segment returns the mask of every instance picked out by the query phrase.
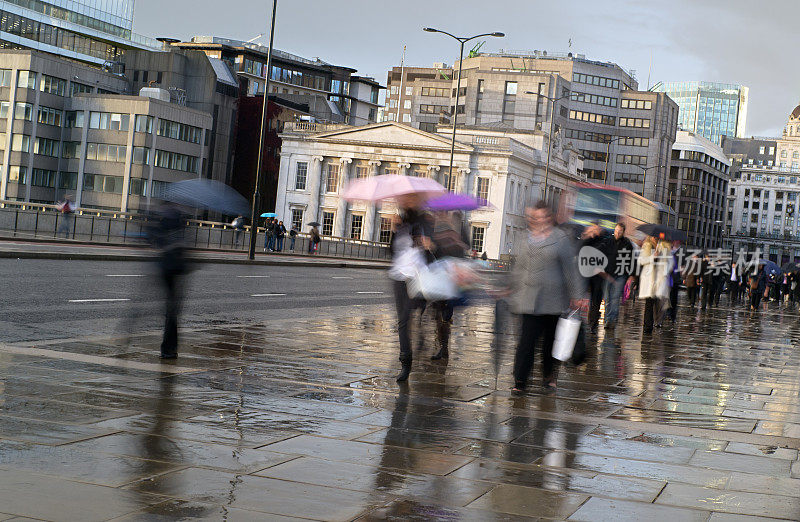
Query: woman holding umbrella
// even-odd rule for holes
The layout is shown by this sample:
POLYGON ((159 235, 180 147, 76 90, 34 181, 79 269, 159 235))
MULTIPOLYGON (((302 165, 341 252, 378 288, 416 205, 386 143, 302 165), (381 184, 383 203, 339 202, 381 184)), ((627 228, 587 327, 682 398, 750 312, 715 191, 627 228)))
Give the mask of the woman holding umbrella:
POLYGON ((319 243, 321 242, 321 238, 318 227, 321 225, 317 222, 312 222, 307 225, 313 227, 310 234, 308 254, 315 254, 318 250, 319 243))

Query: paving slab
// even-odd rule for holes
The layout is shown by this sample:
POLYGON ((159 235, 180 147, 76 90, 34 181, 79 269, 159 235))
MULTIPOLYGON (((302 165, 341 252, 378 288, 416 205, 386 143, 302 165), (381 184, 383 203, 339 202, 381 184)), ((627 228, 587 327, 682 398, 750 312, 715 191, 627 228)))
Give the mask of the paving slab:
POLYGON ((711 505, 715 511, 746 515, 763 516, 793 520, 800 520, 800 498, 758 493, 726 491, 674 483, 667 485, 656 501, 657 504, 662 504, 700 509, 708 509, 711 505))
POLYGON ((571 521, 602 522, 635 521, 643 520, 665 522, 686 521, 703 522, 707 521, 710 514, 708 511, 696 510, 648 504, 613 499, 591 498, 576 512, 567 519, 571 521))

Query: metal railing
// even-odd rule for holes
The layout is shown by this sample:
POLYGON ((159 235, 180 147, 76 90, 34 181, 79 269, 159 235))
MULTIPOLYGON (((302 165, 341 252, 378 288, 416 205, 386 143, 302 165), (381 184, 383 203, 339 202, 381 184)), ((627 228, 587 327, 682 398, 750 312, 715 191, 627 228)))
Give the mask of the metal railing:
MULTIPOLYGON (((105 210, 80 208, 68 215, 62 214, 56 205, 0 200, 0 237, 39 240, 67 240, 72 242, 95 243, 118 245, 146 246, 148 215, 105 210)), ((238 231, 228 223, 190 219, 186 220, 185 240, 188 247, 198 249, 222 251, 247 251, 252 228, 247 226, 238 231)), ((314 255, 372 260, 389 260, 391 256, 387 244, 369 241, 330 236, 323 236, 314 255)), ((309 255, 310 233, 297 233, 293 250, 288 232, 283 240, 283 253, 309 255)), ((258 245, 265 246, 265 228, 257 227, 256 232, 258 245)))

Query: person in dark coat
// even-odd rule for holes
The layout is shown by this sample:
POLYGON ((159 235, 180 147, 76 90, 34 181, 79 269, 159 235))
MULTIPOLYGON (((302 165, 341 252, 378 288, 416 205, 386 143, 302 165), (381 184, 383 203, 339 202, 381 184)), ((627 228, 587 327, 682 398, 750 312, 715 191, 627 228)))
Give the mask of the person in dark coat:
POLYGON ((689 259, 682 271, 683 280, 687 290, 687 299, 690 307, 694 308, 696 305, 699 287, 698 283, 700 279, 700 273, 702 266, 701 262, 697 254, 693 254, 689 259))
POLYGON ((711 267, 710 257, 706 254, 702 259, 700 267, 700 276, 702 283, 701 309, 705 311, 709 303, 713 305, 714 281, 713 271, 711 267))
POLYGON ((279 221, 275 226, 275 231, 274 229, 276 240, 276 251, 281 252, 283 249, 285 235, 287 231, 282 221, 279 221))
POLYGON ((749 283, 750 281, 750 309, 754 311, 758 309, 762 298, 767 288, 767 276, 763 265, 760 265, 757 272, 754 274, 750 274, 749 283))
MULTIPOLYGON (((592 333, 597 331, 600 316, 600 305, 602 304, 604 288, 607 278, 610 279, 604 271, 600 272, 590 277, 586 278, 589 297, 588 323, 592 333)), ((594 248, 602 251, 603 245, 608 238, 598 223, 594 223, 586 228, 581 236, 582 241, 581 248, 588 247, 594 248)))
MULTIPOLYGON (((626 228, 624 223, 620 222, 615 227, 613 235, 605 241, 602 248, 608 259, 608 265, 606 269, 607 279, 604 290, 605 312, 605 329, 614 329, 618 318, 621 298, 626 282, 633 284, 636 270, 633 243, 625 236, 626 228)), ((631 295, 636 296, 632 291, 631 295)))
POLYGON ((670 274, 670 293, 669 297, 670 307, 668 313, 673 325, 676 321, 677 317, 677 308, 679 296, 679 288, 681 280, 681 272, 683 268, 680 262, 681 257, 679 255, 681 251, 681 246, 679 241, 673 241, 671 253, 672 257, 672 270, 670 274))

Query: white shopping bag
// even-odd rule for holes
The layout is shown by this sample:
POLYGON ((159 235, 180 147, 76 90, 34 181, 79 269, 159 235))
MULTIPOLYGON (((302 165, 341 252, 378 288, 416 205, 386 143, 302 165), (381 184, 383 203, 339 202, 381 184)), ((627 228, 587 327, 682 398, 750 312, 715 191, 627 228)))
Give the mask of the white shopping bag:
POLYGON ((554 344, 553 343, 552 356, 561 361, 567 361, 572 355, 581 327, 581 320, 577 309, 566 315, 559 318, 557 325, 554 344))
POLYGON ((406 281, 412 278, 421 270, 425 269, 425 258, 421 249, 414 247, 407 247, 394 256, 392 265, 389 270, 389 276, 393 279, 399 281, 406 281))
POLYGON ((419 270, 415 276, 408 280, 407 284, 409 296, 413 298, 422 298, 430 302, 454 299, 459 296, 459 290, 451 274, 446 261, 437 261, 419 270))

